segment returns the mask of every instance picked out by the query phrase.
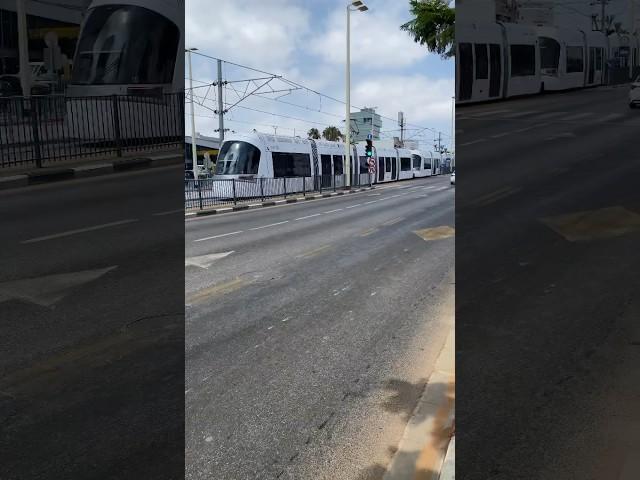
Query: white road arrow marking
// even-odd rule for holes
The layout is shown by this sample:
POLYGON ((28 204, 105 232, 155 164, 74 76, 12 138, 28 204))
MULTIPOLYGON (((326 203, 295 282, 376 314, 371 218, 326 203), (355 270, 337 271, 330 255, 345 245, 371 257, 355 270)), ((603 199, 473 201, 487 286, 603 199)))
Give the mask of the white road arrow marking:
POLYGON ((50 307, 61 300, 74 289, 99 278, 118 266, 111 266, 105 268, 67 273, 49 275, 33 278, 14 280, 6 282, 0 283, 0 303, 12 299, 19 299, 43 306, 50 307))
POLYGON ((235 252, 233 251, 217 253, 185 258, 185 266, 195 266, 206 269, 214 262, 231 254, 235 252))

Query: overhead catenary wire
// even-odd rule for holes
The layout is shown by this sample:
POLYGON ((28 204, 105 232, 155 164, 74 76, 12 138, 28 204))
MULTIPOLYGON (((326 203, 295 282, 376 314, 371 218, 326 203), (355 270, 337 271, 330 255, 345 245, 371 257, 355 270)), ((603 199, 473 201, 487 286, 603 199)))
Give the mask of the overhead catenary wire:
MULTIPOLYGON (((318 91, 288 79, 281 75, 276 75, 270 72, 251 67, 209 55, 203 53, 199 51, 192 52, 196 55, 213 60, 220 60, 224 63, 259 73, 276 77, 283 82, 315 94, 346 106, 344 101, 318 91)), ((407 123, 408 126, 413 126, 436 133, 439 133, 443 136, 450 137, 450 135, 433 128, 411 123, 407 123)), ((395 122, 397 119, 380 114, 376 114, 381 118, 395 122)), ((317 110, 295 104, 290 105, 308 110, 317 112, 317 110)), ((361 109, 364 107, 359 107, 354 105, 350 105, 351 108, 361 109)), ((260 98, 269 98, 261 95, 260 98)), ((264 95, 270 92, 262 92, 264 95)), ((329 113, 327 112, 318 111, 321 113, 329 113)), ((262 112, 265 113, 270 114, 270 112, 262 112)), ((341 116, 335 116, 341 119, 341 116)))

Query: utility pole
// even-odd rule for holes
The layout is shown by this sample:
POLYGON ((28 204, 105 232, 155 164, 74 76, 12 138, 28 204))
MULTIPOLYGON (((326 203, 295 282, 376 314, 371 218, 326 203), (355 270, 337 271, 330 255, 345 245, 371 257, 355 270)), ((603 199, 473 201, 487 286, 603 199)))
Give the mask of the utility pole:
POLYGON ((18 32, 19 67, 20 81, 23 97, 29 98, 31 93, 31 72, 29 62, 28 35, 26 13, 24 0, 16 0, 16 9, 18 32))
POLYGON ((222 62, 219 58, 217 61, 217 71, 218 79, 217 83, 218 103, 218 110, 219 132, 219 139, 221 145, 224 138, 224 121, 223 117, 224 113, 223 97, 222 84, 222 62))
POLYGON ((398 123, 400 127, 400 143, 401 147, 404 147, 404 132, 405 120, 403 112, 399 112, 398 117, 398 123))
POLYGON ((442 153, 441 140, 441 132, 438 132, 438 152, 441 153, 442 153))
POLYGON ((191 61, 192 51, 196 51, 198 49, 194 47, 193 48, 187 49, 189 74, 190 90, 191 100, 190 104, 191 108, 191 136, 192 158, 194 173, 197 169, 197 158, 196 135, 195 119, 194 102, 194 96, 192 76, 192 65, 191 61))

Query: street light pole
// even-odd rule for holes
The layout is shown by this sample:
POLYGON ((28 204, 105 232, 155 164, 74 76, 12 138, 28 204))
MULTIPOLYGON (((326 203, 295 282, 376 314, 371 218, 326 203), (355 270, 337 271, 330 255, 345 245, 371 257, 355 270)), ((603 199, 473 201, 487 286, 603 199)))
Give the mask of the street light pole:
POLYGON ((350 186, 350 117, 350 5, 347 5, 347 18, 346 41, 346 92, 345 137, 345 184, 346 188, 350 186))
POLYGON ((452 96, 452 103, 451 124, 451 152, 455 151, 455 96, 452 96))
MULTIPOLYGON (((351 150, 350 125, 351 120, 350 117, 350 16, 351 8, 354 7, 359 11, 364 12, 368 9, 362 0, 354 0, 347 4, 346 8, 347 12, 346 21, 347 19, 346 40, 346 101, 345 124, 345 181, 345 186, 350 187, 351 166, 350 163, 351 150)), ((354 158, 354 164, 357 159, 354 158)))
POLYGON ((193 48, 187 49, 188 57, 189 79, 190 85, 191 103, 190 101, 191 111, 191 133, 192 159, 194 172, 197 171, 197 155, 196 138, 195 121, 194 100, 194 96, 192 74, 191 52, 197 50, 197 48, 193 48))

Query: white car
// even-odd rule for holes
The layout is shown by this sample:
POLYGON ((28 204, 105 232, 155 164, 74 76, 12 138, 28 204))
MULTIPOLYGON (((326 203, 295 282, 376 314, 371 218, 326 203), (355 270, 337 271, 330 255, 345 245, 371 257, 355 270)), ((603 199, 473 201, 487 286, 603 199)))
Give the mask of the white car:
POLYGON ((635 80, 635 81, 631 83, 630 87, 629 96, 629 108, 636 108, 636 106, 640 105, 640 75, 635 80))
POLYGON ((451 185, 455 185, 455 170, 453 170, 451 174, 450 181, 451 185))

